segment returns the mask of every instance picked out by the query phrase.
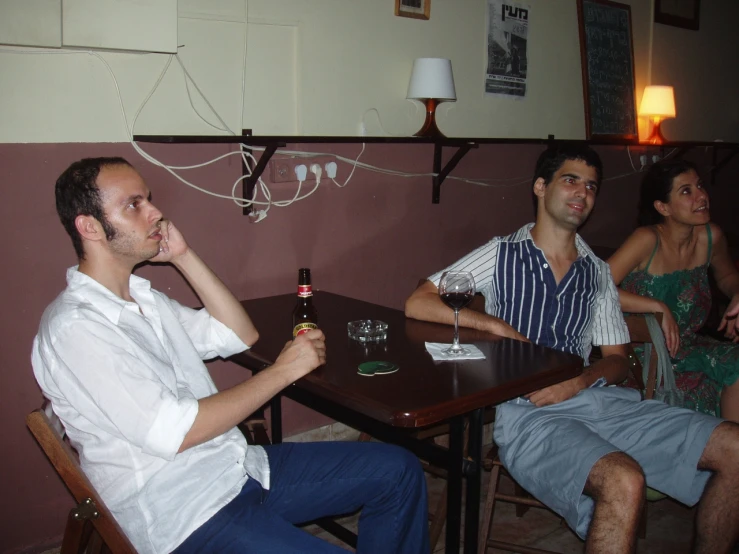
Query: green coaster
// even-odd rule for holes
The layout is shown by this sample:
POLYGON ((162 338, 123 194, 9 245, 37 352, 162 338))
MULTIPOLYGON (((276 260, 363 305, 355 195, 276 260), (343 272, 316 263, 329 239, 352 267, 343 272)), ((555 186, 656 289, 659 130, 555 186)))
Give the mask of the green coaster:
POLYGON ((399 366, 391 362, 379 361, 372 361, 359 364, 358 369, 358 374, 364 376, 369 376, 387 374, 398 372, 399 366))

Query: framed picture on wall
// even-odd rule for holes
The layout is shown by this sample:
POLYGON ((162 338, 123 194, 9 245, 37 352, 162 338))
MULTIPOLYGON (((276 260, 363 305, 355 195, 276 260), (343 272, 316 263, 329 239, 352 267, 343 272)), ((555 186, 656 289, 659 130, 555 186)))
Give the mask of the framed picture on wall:
POLYGON ((430 18, 430 4, 431 0, 395 0, 395 15, 405 17, 427 20, 430 18))
POLYGON ((586 139, 597 138, 601 140, 636 141, 638 137, 635 91, 633 44, 630 5, 607 0, 577 0, 586 130, 586 139))
POLYGON ((700 0, 655 0, 655 13, 654 22, 693 30, 699 30, 700 0))

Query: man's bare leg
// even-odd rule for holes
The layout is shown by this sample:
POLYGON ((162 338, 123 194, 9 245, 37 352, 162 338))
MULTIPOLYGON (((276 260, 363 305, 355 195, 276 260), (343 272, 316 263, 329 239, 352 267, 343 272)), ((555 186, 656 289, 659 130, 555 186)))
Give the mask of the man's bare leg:
POLYGON ((589 528, 585 550, 586 554, 621 554, 635 552, 637 530, 645 499, 645 478, 642 470, 638 463, 626 454, 616 451, 601 458, 592 468, 585 486, 584 493, 593 498, 595 502, 594 514, 589 528))
POLYGON ((721 417, 730 421, 739 422, 739 380, 729 386, 726 386, 722 389, 720 401, 721 411, 721 417))
POLYGON ((739 425, 729 422, 723 422, 713 432, 698 464, 698 468, 713 471, 713 475, 709 480, 703 493, 696 516, 696 525, 695 554, 718 554, 729 553, 739 539, 739 425))

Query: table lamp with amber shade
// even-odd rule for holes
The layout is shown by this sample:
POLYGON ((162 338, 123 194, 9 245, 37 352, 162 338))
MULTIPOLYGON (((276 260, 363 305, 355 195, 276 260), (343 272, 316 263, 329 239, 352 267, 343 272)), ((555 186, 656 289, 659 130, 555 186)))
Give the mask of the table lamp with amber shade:
POLYGON ((644 142, 651 144, 664 144, 666 141, 661 131, 661 123, 664 119, 676 117, 676 113, 673 86, 646 86, 644 92, 639 110, 639 116, 643 116, 648 117, 653 124, 652 131, 648 138, 644 142))
POLYGON ((446 101, 456 101, 456 94, 450 59, 434 58, 417 58, 414 62, 406 99, 414 99, 423 102, 426 108, 426 118, 422 128, 413 136, 443 138, 444 136, 438 128, 435 121, 436 106, 440 103, 446 101))

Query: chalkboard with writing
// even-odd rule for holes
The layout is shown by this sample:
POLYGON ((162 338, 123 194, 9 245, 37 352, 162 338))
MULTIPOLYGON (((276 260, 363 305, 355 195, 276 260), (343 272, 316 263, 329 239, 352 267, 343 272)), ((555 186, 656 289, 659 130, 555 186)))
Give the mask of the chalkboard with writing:
POLYGON ((638 139, 636 118, 633 50, 630 6, 606 0, 578 0, 578 11, 582 64, 585 113, 587 138, 638 139))

